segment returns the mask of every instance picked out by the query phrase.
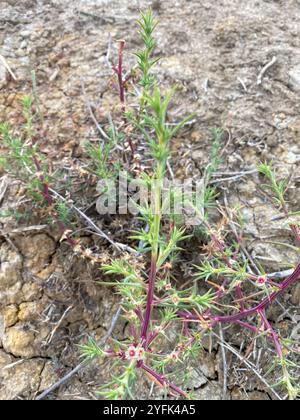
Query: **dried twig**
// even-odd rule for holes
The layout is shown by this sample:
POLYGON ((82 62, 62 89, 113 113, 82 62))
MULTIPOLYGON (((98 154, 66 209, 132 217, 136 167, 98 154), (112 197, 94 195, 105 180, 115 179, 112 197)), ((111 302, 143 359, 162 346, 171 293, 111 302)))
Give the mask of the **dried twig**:
POLYGON ((93 231, 108 242, 116 249, 120 252, 121 251, 126 251, 128 252, 137 254, 137 251, 124 244, 114 242, 111 238, 96 225, 88 216, 73 204, 71 203, 61 195, 53 189, 49 187, 49 190, 52 194, 58 198, 63 201, 81 217, 93 231))
POLYGON ((254 365, 243 357, 239 353, 236 349, 226 342, 219 337, 216 333, 212 332, 212 334, 218 338, 218 342, 221 346, 221 344, 237 357, 243 363, 255 374, 268 389, 278 400, 283 400, 280 396, 274 389, 260 373, 259 373, 254 365))
POLYGON ((244 81, 239 77, 237 79, 243 88, 246 93, 248 92, 248 90, 244 81))
POLYGON ((208 92, 209 84, 209 80, 210 79, 206 78, 203 83, 203 88, 206 94, 208 92))
POLYGON ((113 15, 104 14, 102 13, 99 15, 95 13, 82 10, 81 9, 78 13, 85 16, 98 20, 104 24, 112 24, 116 22, 117 21, 123 21, 127 23, 129 23, 138 19, 138 17, 136 16, 131 16, 122 14, 120 15, 113 14, 113 15))
POLYGON ((268 70, 269 69, 277 62, 277 58, 275 55, 270 62, 264 66, 260 73, 259 74, 257 80, 257 85, 261 85, 262 84, 262 80, 265 74, 268 70))
POLYGON ((112 64, 110 60, 112 45, 112 38, 111 33, 109 33, 108 46, 107 50, 106 57, 105 56, 106 63, 110 70, 111 70, 112 66, 112 64))
POLYGON ((169 161, 167 161, 167 168, 172 180, 174 181, 175 180, 175 176, 169 161))
POLYGON ((250 171, 241 172, 235 175, 236 176, 231 176, 226 178, 222 178, 214 180, 212 180, 208 183, 213 184, 224 182, 227 181, 235 181, 248 175, 252 174, 257 173, 257 169, 254 169, 250 171))
POLYGON ((87 94, 84 82, 82 77, 81 79, 81 85, 82 91, 86 105, 87 108, 89 112, 91 118, 100 134, 105 140, 109 140, 109 138, 98 122, 93 112, 91 104, 87 96, 87 94))
POLYGON ((23 258, 23 256, 20 251, 11 239, 8 234, 2 231, 0 231, 0 235, 3 236, 3 237, 10 246, 21 258, 22 260, 23 258))
POLYGON ((19 359, 21 360, 18 360, 7 365, 0 369, 3 371, 8 370, 18 365, 23 363, 24 361, 24 359, 19 359))
POLYGON ((237 240, 242 251, 245 255, 247 259, 251 262, 252 266, 255 270, 257 275, 258 275, 262 274, 259 268, 250 254, 247 249, 241 241, 239 237, 239 235, 233 222, 232 223, 231 213, 229 207, 227 196, 228 195, 224 194, 224 202, 227 214, 229 217, 229 225, 236 239, 237 240))
POLYGON ((51 342, 56 332, 62 323, 64 319, 68 313, 73 307, 72 305, 66 309, 60 319, 57 323, 54 328, 51 332, 49 337, 46 342, 46 343, 48 346, 51 342))
POLYGON ((13 229, 8 232, 10 234, 8 235, 17 234, 24 234, 30 232, 38 232, 47 230, 49 227, 49 225, 30 225, 32 226, 21 227, 14 229, 13 229))
POLYGON ((292 269, 288 269, 290 270, 286 270, 279 272, 271 273, 267 274, 267 277, 271 279, 284 279, 291 275, 292 274, 294 270, 292 269))
POLYGON ((6 176, 2 177, 0 185, 0 206, 7 190, 8 186, 8 181, 6 176))
POLYGON ((17 79, 7 62, 5 58, 0 54, 0 60, 3 64, 6 69, 12 78, 16 81, 17 79))
POLYGON ((223 345, 224 339, 223 328, 221 324, 219 326, 219 331, 221 339, 220 345, 221 347, 222 360, 223 376, 223 400, 227 400, 227 386, 228 368, 227 363, 226 352, 224 344, 223 345))

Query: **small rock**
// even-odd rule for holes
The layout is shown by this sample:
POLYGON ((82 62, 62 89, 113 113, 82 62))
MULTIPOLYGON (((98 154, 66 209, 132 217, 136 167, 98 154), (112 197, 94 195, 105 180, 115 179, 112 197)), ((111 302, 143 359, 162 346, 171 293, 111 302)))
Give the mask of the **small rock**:
POLYGON ((246 180, 248 181, 239 183, 238 188, 239 191, 247 197, 253 197, 257 190, 257 186, 255 182, 251 180, 246 180))
POLYGON ((51 52, 48 57, 48 62, 51 66, 56 65, 58 61, 64 58, 63 52, 58 52, 60 53, 55 52, 51 52))
POLYGON ((49 81, 52 82, 56 79, 59 74, 59 68, 56 68, 52 73, 49 78, 49 81))
POLYGON ((200 400, 204 401, 208 400, 209 401, 218 400, 222 400, 223 394, 222 386, 220 383, 214 382, 210 382, 208 385, 203 388, 196 390, 193 395, 195 400, 200 400))
POLYGON ((291 300, 294 305, 299 305, 300 303, 300 284, 297 284, 292 293, 292 295, 291 300))
POLYGON ((22 327, 17 326, 9 328, 4 335, 2 342, 4 350, 12 354, 16 357, 20 357, 29 358, 34 357, 36 352, 33 345, 35 337, 33 331, 25 331, 22 327))
POLYGON ((200 356, 199 357, 199 368, 206 378, 212 379, 216 379, 217 375, 217 362, 214 354, 210 354, 209 352, 202 351, 200 356))
POLYGON ((293 330, 291 336, 291 338, 299 342, 300 338, 300 322, 293 330))
POLYGON ((298 65, 291 69, 289 73, 290 80, 292 84, 292 85, 296 91, 299 91, 300 89, 300 65, 298 65))
POLYGON ((19 320, 24 322, 36 319, 41 312, 42 310, 42 305, 38 302, 28 302, 26 303, 22 303, 19 308, 19 311, 18 316, 19 320))
POLYGON ((0 371, 0 379, 1 383, 0 392, 0 400, 11 400, 16 398, 17 396, 28 397, 32 396, 32 393, 37 393, 40 381, 40 376, 45 362, 41 359, 37 360, 27 360, 12 367, 8 369, 0 371))
POLYGON ((30 37, 31 33, 32 32, 28 30, 24 30, 20 32, 20 36, 25 39, 29 37, 30 37))
MULTIPOLYGON (((12 357, 6 353, 2 350, 0 350, 0 371, 1 373, 1 369, 6 366, 12 362, 12 357)), ((0 377, 1 379, 1 375, 0 377)))
POLYGON ((1 314, 0 317, 0 339, 1 341, 4 336, 5 330, 5 321, 3 316, 1 314))
POLYGON ((22 49, 23 50, 27 48, 27 41, 25 40, 23 40, 20 45, 20 49, 22 49))
POLYGON ((198 389, 200 388, 208 382, 208 379, 203 375, 204 374, 197 369, 195 369, 191 368, 191 373, 188 380, 187 387, 190 389, 198 389))
POLYGON ((0 290, 1 290, 14 284, 20 279, 20 272, 22 264, 21 257, 15 252, 11 250, 5 245, 0 248, 0 290))
POLYGON ((55 250, 56 246, 55 242, 46 234, 37 234, 39 235, 25 237, 21 239, 19 245, 20 249, 26 260, 25 263, 26 268, 30 269, 34 274, 38 274, 40 272, 48 266, 50 257, 52 256, 55 250))
POLYGON ((67 57, 65 57, 61 59, 57 62, 57 65, 61 68, 66 67, 70 67, 71 62, 69 58, 67 57))
POLYGON ((5 328, 8 328, 12 326, 17 322, 18 318, 18 310, 16 305, 9 305, 4 308, 2 313, 4 318, 5 328))
POLYGON ((157 12, 159 12, 162 6, 161 1, 162 0, 153 0, 152 3, 151 7, 152 9, 153 10, 157 12))
POLYGON ((40 298, 42 293, 42 288, 39 284, 35 283, 25 283, 22 288, 23 298, 24 301, 32 301, 40 298))
POLYGON ((10 106, 14 106, 13 105, 16 99, 16 95, 13 93, 12 93, 8 95, 6 99, 6 105, 10 106))
POLYGON ((42 372, 40 385, 39 389, 39 393, 49 388, 59 379, 57 374, 53 365, 53 362, 49 361, 50 362, 46 362, 45 366, 42 372))
POLYGON ((197 150, 192 153, 192 159, 196 162, 200 163, 203 162, 205 155, 204 151, 202 150, 197 150))
POLYGON ((270 398, 266 392, 258 391, 252 391, 248 392, 237 387, 235 387, 231 392, 232 401, 233 400, 246 400, 257 401, 270 400, 270 398))
POLYGON ((7 287, 5 291, 1 291, 1 284, 0 287, 0 304, 5 305, 13 304, 17 304, 21 302, 23 300, 22 298, 22 294, 21 290, 22 286, 22 282, 20 281, 9 287, 7 287))
POLYGON ((20 48, 16 50, 15 53, 16 57, 24 57, 26 54, 26 52, 20 48))
POLYGON ((0 89, 4 87, 6 83, 6 70, 4 65, 0 60, 0 89))
POLYGON ((279 305, 271 305, 267 310, 267 315, 269 320, 274 322, 278 322, 277 321, 279 317, 282 313, 282 310, 279 305))
POLYGON ((19 293, 21 288, 22 277, 21 273, 22 265, 22 260, 20 255, 13 251, 5 244, 0 247, 0 304, 7 305, 12 303, 16 303, 16 301, 19 297, 19 293))

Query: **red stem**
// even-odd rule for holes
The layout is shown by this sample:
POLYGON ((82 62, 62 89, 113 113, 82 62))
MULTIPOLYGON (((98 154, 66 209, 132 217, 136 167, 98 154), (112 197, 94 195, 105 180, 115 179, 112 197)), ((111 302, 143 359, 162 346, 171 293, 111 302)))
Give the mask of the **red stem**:
POLYGON ((266 327, 273 340, 275 345, 276 351, 278 355, 281 360, 283 359, 283 353, 282 348, 280 343, 279 338, 275 331, 274 331, 267 318, 264 310, 259 311, 259 312, 266 327))
POLYGON ((286 289, 299 280, 300 276, 300 264, 299 264, 292 275, 287 278, 280 286, 280 290, 273 292, 270 296, 266 298, 258 305, 248 310, 241 311, 235 315, 227 316, 213 317, 214 322, 213 325, 219 323, 229 323, 238 321, 259 312, 264 310, 279 296, 286 291, 286 289))
POLYGON ((169 322, 165 324, 160 331, 155 331, 151 334, 147 340, 147 348, 149 348, 149 347, 158 336, 161 332, 162 331, 167 331, 165 330, 169 327, 170 323, 171 322, 169 322))
POLYGON ((141 323, 143 323, 143 317, 142 312, 140 308, 136 308, 135 311, 135 313, 138 317, 141 323))
POLYGON ((236 293, 237 297, 240 301, 240 308, 241 310, 245 310, 244 299, 244 297, 241 286, 240 284, 236 286, 236 293))
MULTIPOLYGON (((260 313, 262 311, 263 311, 269 306, 292 285, 298 281, 300 277, 300 262, 295 270, 285 281, 281 283, 279 291, 273 292, 270 296, 266 298, 258 305, 254 307, 247 310, 243 310, 234 315, 222 316, 218 316, 212 317, 211 327, 213 327, 219 323, 237 323, 241 320, 249 316, 260 313)), ((183 318, 187 320, 193 321, 197 321, 198 317, 187 312, 183 311, 178 311, 178 315, 183 318)))
POLYGON ((261 332, 256 326, 253 326, 245 322, 241 321, 237 321, 236 323, 241 326, 249 330, 258 334, 261 332))
POLYGON ((50 194, 49 190, 49 186, 45 179, 45 178, 42 171, 42 166, 38 158, 34 155, 33 156, 33 160, 37 171, 39 175, 38 176, 39 180, 41 183, 43 188, 42 193, 43 196, 49 207, 51 210, 51 214, 55 221, 61 233, 65 235, 66 241, 73 247, 77 246, 77 241, 76 241, 67 233, 67 228, 64 224, 59 218, 58 214, 57 213, 54 209, 51 209, 54 205, 54 201, 50 194))
POLYGON ((155 282, 157 271, 157 261, 156 257, 152 257, 149 278, 148 286, 147 303, 141 334, 141 338, 144 343, 144 346, 147 346, 147 335, 148 329, 150 322, 153 303, 155 282))
POLYGON ((169 383, 165 377, 159 374, 143 363, 144 364, 141 364, 140 368, 144 370, 148 373, 158 382, 163 386, 167 386, 178 394, 185 398, 187 398, 187 394, 175 385, 171 383, 169 383))
POLYGON ((299 228, 298 226, 294 224, 290 224, 290 227, 294 235, 295 239, 296 245, 300 247, 300 233, 299 228))
POLYGON ((122 107, 123 112, 125 112, 125 85, 126 81, 123 78, 123 55, 125 47, 125 41, 123 40, 121 41, 120 42, 119 49, 118 62, 118 66, 117 68, 114 64, 112 67, 117 76, 118 80, 119 92, 119 96, 122 107))
POLYGON ((125 42, 123 39, 121 42, 120 40, 119 55, 119 59, 118 70, 117 75, 118 73, 119 90, 120 100, 123 105, 123 112, 125 112, 125 85, 126 81, 123 78, 123 54, 125 47, 125 42))
MULTIPOLYGON (((127 121, 125 115, 126 110, 125 101, 125 87, 128 79, 123 77, 123 57, 125 46, 126 44, 124 40, 121 40, 120 43, 119 47, 118 62, 118 67, 114 66, 113 64, 113 69, 116 74, 118 79, 119 91, 119 96, 122 107, 122 111, 124 115, 124 123, 126 124, 127 121)), ((128 138, 128 142, 133 158, 135 153, 135 149, 132 141, 130 137, 128 138)))

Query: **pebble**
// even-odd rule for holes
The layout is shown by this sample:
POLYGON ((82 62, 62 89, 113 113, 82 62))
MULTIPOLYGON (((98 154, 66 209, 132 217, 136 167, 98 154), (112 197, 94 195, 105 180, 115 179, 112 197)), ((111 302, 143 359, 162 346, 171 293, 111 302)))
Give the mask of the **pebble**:
POLYGON ((3 64, 2 63, 1 61, 0 63, 0 88, 2 88, 6 83, 6 70, 3 64))
POLYGON ((17 50, 16 49, 15 55, 18 57, 24 57, 26 54, 26 52, 20 48, 17 50))
POLYGON ((4 336, 5 330, 5 321, 3 316, 1 314, 0 317, 0 337, 1 341, 4 336))
POLYGON ((290 80, 295 90, 299 91, 300 89, 300 65, 297 65, 289 71, 290 80))
POLYGON ((196 151, 192 152, 192 159, 197 162, 202 162, 204 160, 205 154, 203 150, 194 150, 196 151))
POLYGON ((31 32, 30 30, 24 30, 20 32, 20 36, 24 39, 28 38, 29 36, 30 38, 31 32))
POLYGON ((291 300, 294 305, 299 305, 300 303, 300 284, 297 284, 295 288, 292 293, 292 297, 291 300))
POLYGON ((25 40, 23 40, 20 45, 20 49, 22 49, 23 50, 27 48, 27 41, 25 40))

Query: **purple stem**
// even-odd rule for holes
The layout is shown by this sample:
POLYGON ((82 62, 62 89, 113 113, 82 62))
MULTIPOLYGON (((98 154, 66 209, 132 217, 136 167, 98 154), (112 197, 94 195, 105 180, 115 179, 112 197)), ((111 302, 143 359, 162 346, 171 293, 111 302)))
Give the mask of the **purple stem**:
POLYGON ((286 289, 296 282, 300 276, 300 264, 299 264, 292 275, 287 278, 280 286, 280 290, 273 292, 270 296, 266 298, 258 305, 248 310, 244 310, 234 315, 226 316, 218 316, 213 318, 213 326, 219 323, 229 323, 238 321, 261 311, 263 311, 276 299, 283 293, 287 290, 286 289))
POLYGON ((236 323, 241 326, 249 330, 258 334, 259 332, 260 334, 260 330, 258 328, 247 323, 242 321, 237 321, 236 323))
POLYGON ((154 290, 155 282, 157 271, 157 261, 156 257, 152 257, 151 264, 148 287, 147 302, 147 304, 141 334, 141 338, 144 343, 144 346, 148 345, 147 344, 147 333, 150 322, 151 317, 152 309, 154 294, 154 290))
MULTIPOLYGON (((148 348, 158 336, 160 333, 160 331, 154 331, 149 337, 147 341, 147 346, 146 344, 147 348, 148 348)), ((162 330, 166 330, 168 327, 170 323, 169 322, 165 324, 162 328, 162 330)))
MULTIPOLYGON (((113 65, 113 69, 116 74, 118 79, 119 91, 119 96, 122 108, 122 111, 124 115, 124 123, 126 123, 125 110, 126 112, 125 99, 125 88, 127 80, 123 78, 123 57, 125 46, 126 44, 124 40, 120 40, 119 52, 118 63, 118 67, 117 67, 113 65)), ((130 137, 128 139, 129 146, 133 157, 134 157, 135 149, 132 141, 130 137)))
POLYGON ((275 331, 274 331, 267 318, 264 310, 259 311, 259 312, 266 327, 273 340, 275 345, 276 351, 278 355, 281 360, 283 359, 283 354, 282 349, 278 336, 275 331))
MULTIPOLYGON (((295 270, 285 281, 280 284, 280 290, 274 292, 268 297, 263 300, 260 304, 255 307, 251 308, 247 310, 243 310, 234 315, 222 316, 216 316, 212 318, 212 322, 211 327, 213 327, 219 323, 237 323, 242 319, 265 310, 271 304, 292 285, 298 281, 300 277, 300 262, 295 270)), ((198 317, 187 312, 182 311, 178 311, 177 314, 187 320, 194 321, 198 320, 198 317)))
POLYGON ((135 313, 138 317, 141 323, 143 323, 143 317, 142 312, 140 308, 136 308, 135 311, 135 313))
POLYGON ((297 225, 293 224, 291 224, 290 227, 294 235, 297 246, 300 246, 300 236, 299 227, 297 225))
POLYGON ((49 191, 49 186, 43 174, 42 170, 42 166, 38 158, 34 154, 33 159, 33 161, 35 165, 36 169, 39 174, 38 178, 42 185, 42 194, 47 204, 51 211, 52 216, 54 219, 58 228, 59 228, 60 232, 65 235, 66 240, 69 244, 69 245, 74 248, 77 244, 77 240, 76 242, 67 232, 67 228, 64 224, 60 219, 56 211, 53 209, 54 201, 49 191))
POLYGON ((186 393, 179 388, 175 385, 168 382, 164 376, 160 375, 149 367, 143 363, 143 364, 140 365, 140 368, 144 370, 152 376, 159 384, 163 386, 167 385, 167 386, 178 394, 184 397, 184 398, 188 398, 187 397, 186 393))
POLYGON ((118 77, 119 91, 120 103, 121 101, 123 111, 125 112, 125 82, 123 79, 123 54, 125 46, 125 42, 123 39, 121 42, 120 40, 119 52, 118 63, 118 67, 113 66, 113 69, 118 77))
POLYGON ((240 308, 241 310, 245 310, 244 300, 243 300, 244 298, 241 286, 240 284, 236 286, 236 294, 238 298, 240 301, 240 308))

